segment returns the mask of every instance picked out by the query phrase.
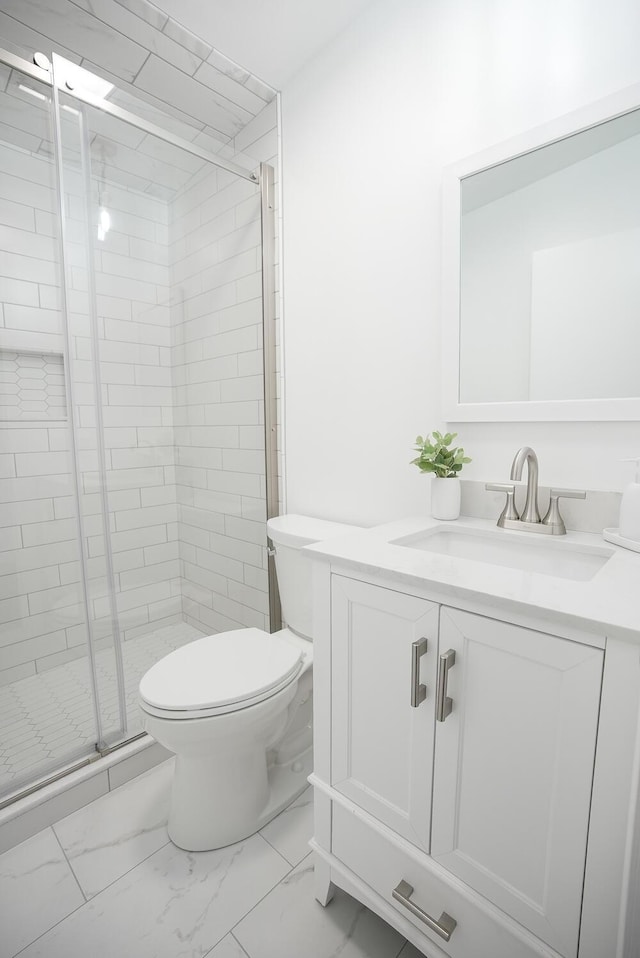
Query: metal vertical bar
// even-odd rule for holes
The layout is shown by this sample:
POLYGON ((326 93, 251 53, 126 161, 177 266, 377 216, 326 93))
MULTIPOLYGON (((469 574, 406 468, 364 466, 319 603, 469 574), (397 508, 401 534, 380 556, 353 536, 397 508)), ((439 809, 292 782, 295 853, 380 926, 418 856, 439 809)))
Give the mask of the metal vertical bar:
MULTIPOLYGON (((93 251, 92 228, 90 204, 92 192, 91 187, 90 149, 87 120, 85 108, 81 106, 78 117, 81 137, 81 160, 85 198, 85 231, 88 283, 88 305, 91 339, 91 355, 94 380, 96 424, 96 448, 98 460, 99 491, 101 498, 104 528, 104 543, 108 596, 113 641, 121 736, 125 735, 127 727, 124 668, 117 605, 111 541, 110 514, 106 474, 104 421, 102 405, 102 382, 99 351, 99 336, 97 310, 97 295, 93 251)), ((54 72, 56 58, 54 54, 54 72)))
POLYGON ((70 327, 67 292, 66 237, 66 220, 64 198, 64 177, 62 163, 62 136, 58 90, 53 77, 52 93, 55 167, 56 167, 58 209, 60 222, 59 233, 59 246, 61 281, 60 285, 65 369, 65 384, 72 462, 72 476, 74 487, 77 523, 80 551, 80 563, 84 613, 87 630, 87 644, 91 683, 94 694, 93 703, 97 743, 98 749, 103 743, 103 734, 96 671, 94 633, 88 594, 87 556, 85 551, 87 542, 82 514, 81 499, 82 490, 78 456, 78 447, 75 418, 74 389, 71 372, 71 359, 73 352, 73 344, 70 327))
MULTIPOLYGON (((275 286, 274 282, 275 256, 274 170, 272 166, 261 162, 260 169, 262 264, 263 355, 264 419, 265 445, 266 509, 268 518, 278 515, 277 418, 276 361, 275 312, 275 286)), ((275 631, 281 628, 281 609, 276 577, 274 557, 269 551, 267 560, 268 566, 270 630, 275 631)))

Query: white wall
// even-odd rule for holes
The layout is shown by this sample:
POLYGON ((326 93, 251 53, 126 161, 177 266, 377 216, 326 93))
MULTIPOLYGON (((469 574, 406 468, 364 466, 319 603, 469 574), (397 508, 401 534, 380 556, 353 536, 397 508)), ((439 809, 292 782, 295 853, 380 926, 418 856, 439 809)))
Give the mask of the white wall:
MULTIPOLYGON (((640 80, 637 40, 640 35, 640 6, 633 0, 520 0, 385 0, 372 6, 282 90, 283 136, 287 496, 288 510, 368 524, 427 509, 427 480, 408 464, 414 435, 442 425, 440 400, 441 190, 442 167, 640 80)), ((527 442, 538 450, 543 483, 607 490, 621 488, 628 477, 615 459, 640 452, 640 427, 635 423, 520 424, 456 424, 460 440, 474 460, 463 475, 471 479, 505 479, 516 449, 527 442)))

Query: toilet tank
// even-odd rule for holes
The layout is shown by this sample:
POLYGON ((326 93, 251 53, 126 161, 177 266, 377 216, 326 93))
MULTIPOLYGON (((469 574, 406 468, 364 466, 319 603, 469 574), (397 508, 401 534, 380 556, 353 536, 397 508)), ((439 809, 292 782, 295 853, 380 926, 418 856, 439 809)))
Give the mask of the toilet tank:
POLYGON ((275 548, 275 565, 283 616, 287 626, 300 635, 310 639, 312 635, 311 579, 311 559, 300 551, 304 546, 330 538, 357 531, 357 527, 349 525, 292 514, 270 518, 267 522, 267 533, 275 548))

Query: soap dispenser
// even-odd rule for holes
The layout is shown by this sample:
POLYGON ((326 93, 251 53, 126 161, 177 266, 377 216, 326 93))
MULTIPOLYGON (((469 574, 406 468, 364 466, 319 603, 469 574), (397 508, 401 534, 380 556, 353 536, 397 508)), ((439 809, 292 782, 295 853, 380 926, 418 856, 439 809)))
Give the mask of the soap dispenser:
POLYGON ((624 459, 623 462, 634 462, 636 466, 635 471, 635 480, 627 485, 623 493, 620 510, 619 528, 618 533, 621 538, 640 543, 640 457, 636 458, 624 459))

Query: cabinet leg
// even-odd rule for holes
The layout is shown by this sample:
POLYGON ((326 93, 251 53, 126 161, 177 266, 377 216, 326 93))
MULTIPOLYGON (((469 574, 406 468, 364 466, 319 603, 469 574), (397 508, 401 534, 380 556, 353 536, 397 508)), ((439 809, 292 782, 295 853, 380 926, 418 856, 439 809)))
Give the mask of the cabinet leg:
POLYGON ((330 866, 315 855, 314 868, 314 890, 317 901, 324 907, 332 900, 334 893, 334 887, 330 877, 330 866))

